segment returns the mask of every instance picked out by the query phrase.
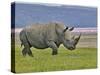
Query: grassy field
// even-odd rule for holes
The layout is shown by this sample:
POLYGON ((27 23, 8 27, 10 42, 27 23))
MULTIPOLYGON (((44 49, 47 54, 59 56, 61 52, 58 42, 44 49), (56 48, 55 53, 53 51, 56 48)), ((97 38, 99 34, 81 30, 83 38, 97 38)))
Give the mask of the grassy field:
POLYGON ((34 57, 28 57, 30 56, 23 57, 22 55, 19 47, 16 47, 15 60, 16 64, 15 62, 15 69, 17 73, 26 72, 37 72, 52 71, 67 70, 83 69, 85 69, 96 68, 97 66, 97 53, 96 48, 79 48, 73 51, 66 50, 64 47, 60 47, 59 50, 59 51, 58 55, 52 56, 51 53, 51 49, 47 48, 49 49, 42 50, 38 50, 34 48, 32 48, 32 51, 34 55, 34 57))
POLYGON ((21 52, 22 49, 24 49, 20 47, 19 34, 16 33, 15 38, 16 36, 15 41, 15 69, 16 73, 35 72, 53 71, 69 70, 83 69, 87 69, 96 68, 97 66, 97 34, 86 34, 82 35, 82 36, 77 46, 76 50, 72 51, 68 50, 62 46, 61 45, 58 51, 58 55, 53 56, 51 55, 52 51, 50 48, 39 50, 41 49, 31 48, 31 49, 33 53, 34 57, 30 57, 28 56, 24 57, 21 52))

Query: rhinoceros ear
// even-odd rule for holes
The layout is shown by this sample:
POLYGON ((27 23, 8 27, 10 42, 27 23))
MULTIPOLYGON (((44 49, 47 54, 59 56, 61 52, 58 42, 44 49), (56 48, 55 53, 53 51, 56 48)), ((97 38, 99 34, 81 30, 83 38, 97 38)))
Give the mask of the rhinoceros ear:
POLYGON ((67 27, 63 30, 63 32, 67 32, 65 31, 69 28, 67 27))
POLYGON ((74 27, 72 27, 68 30, 70 31, 74 30, 74 27))

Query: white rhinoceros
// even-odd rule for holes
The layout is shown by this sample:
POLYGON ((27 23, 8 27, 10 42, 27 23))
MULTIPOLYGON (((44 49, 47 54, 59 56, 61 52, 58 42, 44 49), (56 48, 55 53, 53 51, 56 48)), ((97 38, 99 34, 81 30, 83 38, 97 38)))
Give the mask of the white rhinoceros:
POLYGON ((56 55, 57 53, 57 51, 60 45, 63 44, 64 46, 65 47, 70 50, 74 50, 75 49, 78 42, 81 36, 81 33, 77 38, 73 37, 75 38, 68 38, 69 35, 70 37, 69 33, 74 29, 74 27, 70 28, 64 26, 64 24, 58 23, 50 23, 46 24, 35 24, 27 27, 23 29, 20 33, 21 46, 22 45, 24 45, 24 47, 22 51, 22 54, 25 56, 27 53, 29 56, 33 56, 33 55, 30 49, 32 47, 39 49, 51 48, 52 50, 52 55, 56 55))

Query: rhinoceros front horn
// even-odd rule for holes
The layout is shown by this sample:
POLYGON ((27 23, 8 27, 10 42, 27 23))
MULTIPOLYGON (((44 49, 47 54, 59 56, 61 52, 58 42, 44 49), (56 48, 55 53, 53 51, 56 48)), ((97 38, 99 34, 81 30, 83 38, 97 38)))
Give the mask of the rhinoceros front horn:
POLYGON ((76 38, 75 39, 75 45, 79 42, 81 35, 81 34, 76 38))

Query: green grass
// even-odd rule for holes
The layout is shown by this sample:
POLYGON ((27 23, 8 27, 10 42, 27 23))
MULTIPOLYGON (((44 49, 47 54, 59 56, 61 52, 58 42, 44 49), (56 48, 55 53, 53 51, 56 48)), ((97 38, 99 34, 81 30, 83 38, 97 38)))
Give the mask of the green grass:
POLYGON ((15 69, 17 73, 30 72, 37 72, 52 71, 67 70, 83 69, 85 69, 96 68, 97 66, 97 48, 79 48, 73 51, 67 50, 66 48, 62 47, 60 47, 58 51, 58 55, 53 56, 51 55, 52 51, 50 48, 43 50, 33 48, 31 49, 34 55, 34 57, 28 57, 30 56, 23 57, 21 53, 21 51, 22 49, 16 46, 15 57, 15 69))

